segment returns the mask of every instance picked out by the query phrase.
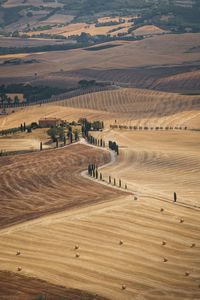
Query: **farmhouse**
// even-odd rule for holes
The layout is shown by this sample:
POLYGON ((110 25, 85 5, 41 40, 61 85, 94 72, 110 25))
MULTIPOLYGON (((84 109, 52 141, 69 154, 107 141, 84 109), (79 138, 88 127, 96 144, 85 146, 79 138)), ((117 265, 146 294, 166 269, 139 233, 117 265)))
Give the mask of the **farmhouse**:
POLYGON ((42 128, 47 128, 61 125, 62 124, 62 120, 58 118, 43 118, 39 120, 39 126, 42 128))

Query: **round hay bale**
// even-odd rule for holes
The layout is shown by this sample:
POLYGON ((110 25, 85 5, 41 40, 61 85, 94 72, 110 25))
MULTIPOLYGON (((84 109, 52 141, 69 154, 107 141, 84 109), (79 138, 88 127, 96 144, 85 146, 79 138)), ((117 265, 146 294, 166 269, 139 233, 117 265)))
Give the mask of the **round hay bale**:
POLYGON ((80 254, 78 253, 76 253, 75 257, 78 258, 80 257, 80 254))
POLYGON ((194 243, 193 243, 191 244, 191 248, 193 248, 197 245, 194 243))
POLYGON ((163 261, 166 262, 169 260, 167 258, 163 258, 163 261))
POLYGON ((184 219, 182 217, 180 220, 180 223, 183 223, 184 221, 184 219))
POLYGON ((166 241, 162 241, 162 245, 166 245, 166 241))
POLYGON ((79 245, 75 245, 74 249, 77 250, 79 249, 79 245))
POLYGON ((22 269, 21 267, 18 267, 17 270, 18 271, 20 272, 22 269))
POLYGON ((126 285, 123 284, 121 288, 123 289, 121 290, 125 290, 126 289, 126 285))
POLYGON ((18 250, 17 252, 16 252, 17 257, 18 256, 22 253, 18 250))
POLYGON ((121 240, 119 242, 120 245, 123 245, 124 242, 121 240))
POLYGON ((189 270, 188 272, 187 270, 185 273, 185 276, 189 276, 190 274, 189 270))
POLYGON ((137 196, 134 196, 134 200, 138 200, 137 196))
POLYGON ((159 210, 162 212, 165 210, 162 208, 159 210))

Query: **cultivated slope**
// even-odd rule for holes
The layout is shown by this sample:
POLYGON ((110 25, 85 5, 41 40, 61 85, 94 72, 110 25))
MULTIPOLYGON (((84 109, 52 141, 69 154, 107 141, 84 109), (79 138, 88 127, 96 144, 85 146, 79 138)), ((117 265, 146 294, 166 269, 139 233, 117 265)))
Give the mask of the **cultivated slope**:
POLYGON ((6 269, 15 272, 20 265, 22 275, 35 276, 51 283, 84 290, 101 295, 113 300, 118 299, 130 300, 134 299, 155 300, 164 300, 199 299, 200 295, 199 283, 200 267, 199 259, 200 245, 199 234, 200 230, 199 217, 199 211, 191 210, 161 201, 141 197, 138 201, 134 201, 132 195, 121 199, 81 209, 58 214, 54 216, 42 218, 37 222, 33 221, 0 231, 0 261, 1 269, 6 269), (14 255, 18 249, 22 252, 20 256, 14 255), (79 244, 79 250, 74 249, 75 244, 79 244), (184 218, 185 222, 180 224, 180 218, 184 218), (123 240, 123 245, 119 244, 119 240, 123 240), (76 252, 81 256, 76 258, 76 252), (165 211, 160 212, 161 206, 165 211), (121 289, 124 284, 126 289, 121 289), (166 244, 162 245, 163 240, 166 244))
POLYGON ((97 110, 115 113, 115 116, 111 115, 110 120, 114 117, 120 121, 118 122, 123 122, 123 118, 125 123, 136 125, 157 126, 155 125, 179 126, 200 127, 200 98, 197 96, 185 96, 177 94, 168 93, 142 89, 116 89, 118 90, 106 91, 98 93, 93 93, 73 98, 57 103, 63 106, 97 110))
POLYGON ((0 175, 1 179, 0 192, 1 197, 0 206, 0 226, 7 226, 12 223, 21 222, 26 220, 35 218, 39 216, 79 206, 89 205, 98 201, 108 199, 115 195, 117 198, 117 191, 91 183, 90 182, 88 187, 88 181, 79 175, 82 170, 87 169, 88 163, 102 164, 109 161, 110 157, 108 152, 93 149, 83 145, 73 145, 62 149, 52 150, 24 155, 0 158, 0 175))

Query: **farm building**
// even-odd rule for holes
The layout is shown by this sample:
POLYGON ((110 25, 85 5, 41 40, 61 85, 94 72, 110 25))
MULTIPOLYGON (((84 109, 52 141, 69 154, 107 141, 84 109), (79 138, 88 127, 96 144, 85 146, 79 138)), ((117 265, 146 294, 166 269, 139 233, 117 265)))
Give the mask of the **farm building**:
POLYGON ((39 120, 39 126, 42 128, 47 128, 61 125, 63 121, 61 119, 55 118, 43 118, 39 120))

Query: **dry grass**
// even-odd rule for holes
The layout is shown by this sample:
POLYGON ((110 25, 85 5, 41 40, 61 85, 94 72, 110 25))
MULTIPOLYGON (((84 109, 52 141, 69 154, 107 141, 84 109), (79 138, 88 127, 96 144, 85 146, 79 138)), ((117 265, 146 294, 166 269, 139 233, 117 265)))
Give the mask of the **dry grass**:
MULTIPOLYGON (((96 27, 95 24, 79 23, 70 24, 62 27, 56 27, 48 30, 38 31, 31 31, 28 33, 30 37, 34 34, 44 33, 49 34, 59 34, 68 37, 72 35, 79 35, 83 32, 87 33, 93 36, 102 34, 105 35, 109 34, 110 31, 119 27, 124 27, 124 32, 128 32, 128 30, 131 26, 131 23, 125 22, 126 23, 109 26, 106 26, 96 27)), ((112 36, 116 35, 119 32, 117 31, 111 33, 112 36)))
POLYGON ((161 29, 161 28, 158 27, 153 25, 144 25, 146 26, 142 26, 138 28, 133 32, 135 36, 146 35, 154 35, 166 33, 166 31, 161 29))
POLYGON ((51 141, 49 136, 47 134, 47 129, 36 129, 38 130, 33 130, 31 133, 21 132, 16 133, 11 135, 9 135, 6 137, 0 137, 0 150, 8 152, 18 151, 31 150, 39 150, 40 148, 40 142, 44 143, 43 144, 43 149, 51 148, 53 146, 52 145, 48 143, 51 141))
POLYGON ((200 270, 199 257, 199 211, 191 210, 154 199, 141 197, 139 202, 134 202, 132 197, 124 197, 120 200, 114 200, 103 204, 61 213, 50 217, 44 217, 37 221, 28 222, 0 231, 1 268, 14 272, 19 264, 23 268, 19 274, 39 278, 53 284, 83 290, 113 299, 124 299, 129 300, 139 296, 146 300, 167 300, 196 299, 200 298, 199 281, 200 270), (78 242, 80 246, 79 257, 75 257, 74 246, 78 242), (15 253, 17 248, 21 249, 23 256, 16 256, 15 253), (178 222, 180 215, 186 220, 183 225, 178 222), (163 236, 168 243, 164 248, 161 243, 163 236), (161 214, 159 210, 161 205, 165 208, 165 212, 161 214), (189 247, 193 241, 198 245, 194 248, 189 247), (125 241, 124 245, 119 245, 119 238, 125 241), (184 272, 190 272, 190 276, 186 276, 184 272), (167 262, 163 263, 163 258, 167 258, 167 262))

